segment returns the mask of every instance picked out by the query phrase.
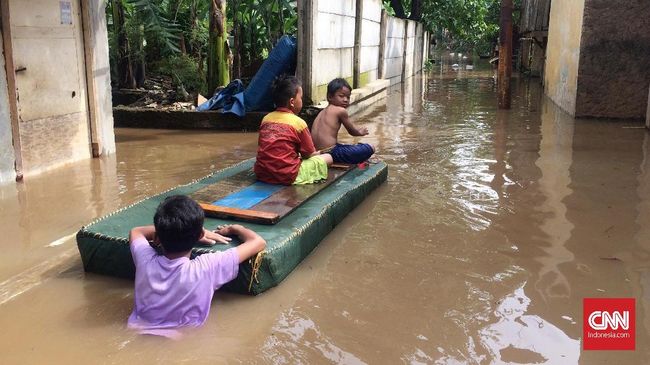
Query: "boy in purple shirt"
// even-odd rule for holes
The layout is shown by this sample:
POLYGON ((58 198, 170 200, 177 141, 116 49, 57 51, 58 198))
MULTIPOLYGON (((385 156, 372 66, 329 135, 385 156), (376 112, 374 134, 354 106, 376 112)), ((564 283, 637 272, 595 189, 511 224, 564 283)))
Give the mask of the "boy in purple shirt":
POLYGON ((130 232, 130 248, 136 268, 135 289, 135 307, 128 320, 128 327, 144 334, 160 335, 173 338, 181 335, 176 329, 182 327, 198 327, 205 323, 208 315, 214 291, 237 276, 239 263, 263 250, 266 244, 265 240, 254 232, 240 225, 230 225, 213 232, 203 228, 204 212, 196 202, 185 196, 178 195, 168 197, 158 207, 154 217, 154 226, 134 227, 130 232), (197 242, 205 244, 226 243, 230 241, 229 235, 236 235, 243 242, 236 247, 220 252, 209 253, 190 259, 191 250, 197 242), (159 255, 150 245, 149 240, 162 245, 163 254, 159 255))

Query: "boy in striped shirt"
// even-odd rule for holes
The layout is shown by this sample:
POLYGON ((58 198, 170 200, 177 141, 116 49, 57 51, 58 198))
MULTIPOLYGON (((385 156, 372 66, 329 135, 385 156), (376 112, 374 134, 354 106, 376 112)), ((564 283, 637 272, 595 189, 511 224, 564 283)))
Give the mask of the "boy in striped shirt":
POLYGON ((295 76, 282 76, 276 79, 273 86, 273 98, 277 109, 265 116, 260 126, 257 156, 254 171, 259 180, 266 183, 287 185, 298 184, 308 184, 326 179, 328 166, 332 164, 332 157, 328 154, 323 154, 316 150, 308 127, 305 121, 296 115, 302 108, 302 98, 303 92, 300 82, 295 76))

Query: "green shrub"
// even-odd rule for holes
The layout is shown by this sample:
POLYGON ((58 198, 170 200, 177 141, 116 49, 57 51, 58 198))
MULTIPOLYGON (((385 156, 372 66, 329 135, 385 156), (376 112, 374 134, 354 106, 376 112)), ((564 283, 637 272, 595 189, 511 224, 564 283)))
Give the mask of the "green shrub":
POLYGON ((188 55, 184 54, 169 57, 161 61, 158 65, 158 73, 172 77, 175 86, 179 86, 179 82, 189 93, 199 92, 204 94, 207 89, 206 82, 202 73, 199 73, 199 69, 197 61, 188 55))
POLYGON ((433 68, 434 63, 431 59, 427 59, 424 64, 424 70, 427 72, 431 71, 433 68))

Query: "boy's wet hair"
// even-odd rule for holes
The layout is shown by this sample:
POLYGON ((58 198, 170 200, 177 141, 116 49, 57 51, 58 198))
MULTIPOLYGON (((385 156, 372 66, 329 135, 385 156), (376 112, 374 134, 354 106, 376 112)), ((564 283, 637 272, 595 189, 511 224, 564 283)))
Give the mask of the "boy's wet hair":
POLYGON ((204 213, 200 206, 193 200, 186 196, 180 195, 174 195, 166 198, 158 207, 154 216, 154 223, 156 234, 166 253, 177 253, 190 251, 201 237, 203 231, 204 213))
POLYGON ((297 95, 298 89, 301 85, 300 81, 297 77, 290 75, 281 75, 276 78, 273 82, 272 87, 272 95, 273 101, 276 107, 287 107, 291 98, 293 98, 297 95))
POLYGON ((350 85, 345 79, 341 78, 336 78, 328 83, 327 90, 327 96, 330 97, 334 95, 338 90, 344 87, 349 88, 347 89, 351 91, 352 89, 350 85))

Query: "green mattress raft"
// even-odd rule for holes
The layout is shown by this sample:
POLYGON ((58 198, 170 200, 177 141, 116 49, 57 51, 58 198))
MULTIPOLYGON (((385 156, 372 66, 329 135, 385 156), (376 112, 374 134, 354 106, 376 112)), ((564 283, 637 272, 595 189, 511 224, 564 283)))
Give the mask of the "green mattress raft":
MULTIPOLYGON (((266 250, 239 265, 239 273, 236 279, 221 288, 226 291, 256 295, 265 291, 281 282, 318 244, 342 219, 380 185, 386 181, 388 171, 385 163, 379 162, 363 169, 353 168, 312 196, 273 225, 250 223, 240 223, 257 232, 267 241, 266 250)), ((238 175, 250 173, 255 159, 250 159, 188 184, 177 187, 114 212, 82 228, 77 234, 77 243, 85 271, 125 278, 134 278, 135 270, 128 243, 128 233, 132 227, 152 224, 155 209, 167 196, 179 194, 190 195, 238 175)), ((197 246, 192 251, 192 257, 205 253, 226 250, 239 242, 227 245, 197 246)), ((223 218, 219 219, 206 216, 205 228, 213 228, 225 224, 232 224, 236 221, 223 218)))

